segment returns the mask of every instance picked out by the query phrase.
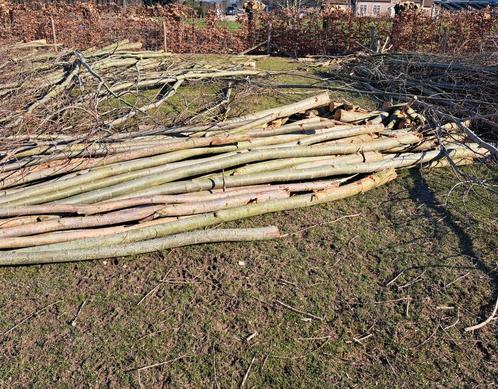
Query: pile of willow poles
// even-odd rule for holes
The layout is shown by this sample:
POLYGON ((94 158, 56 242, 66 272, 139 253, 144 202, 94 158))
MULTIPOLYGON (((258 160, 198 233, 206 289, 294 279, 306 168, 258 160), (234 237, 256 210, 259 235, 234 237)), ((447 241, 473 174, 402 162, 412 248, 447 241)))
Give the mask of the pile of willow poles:
POLYGON ((396 170, 423 165, 435 167, 466 164, 488 157, 489 151, 468 140, 455 123, 420 131, 426 119, 407 104, 387 106, 381 111, 366 111, 347 102, 334 102, 327 92, 294 103, 215 123, 175 127, 153 126, 139 132, 117 133, 104 137, 87 135, 84 139, 68 135, 14 135, 5 137, 4 142, 11 146, 0 149, 0 265, 19 265, 87 260, 139 254, 197 243, 269 239, 279 237, 278 227, 244 229, 207 229, 228 222, 268 213, 312 206, 356 195, 377 187, 396 178, 396 170))
POLYGON ((166 52, 141 50, 141 43, 135 43, 125 40, 99 49, 93 48, 83 51, 64 49, 41 40, 0 48, 0 124, 4 134, 30 133, 45 134, 50 133, 99 132, 105 134, 120 131, 134 124, 133 120, 143 121, 175 94, 181 86, 200 80, 235 80, 258 76, 263 73, 256 70, 254 61, 242 56, 233 56, 229 59, 204 61, 176 56, 166 52))
POLYGON ((438 120, 450 120, 471 118, 475 121, 479 120, 480 135, 496 143, 496 119, 498 115, 498 59, 496 55, 483 54, 463 56, 415 53, 375 53, 337 58, 335 67, 330 72, 330 80, 342 82, 348 88, 362 94, 376 97, 381 101, 390 99, 401 100, 408 100, 416 96, 417 100, 415 105, 419 111, 438 120))

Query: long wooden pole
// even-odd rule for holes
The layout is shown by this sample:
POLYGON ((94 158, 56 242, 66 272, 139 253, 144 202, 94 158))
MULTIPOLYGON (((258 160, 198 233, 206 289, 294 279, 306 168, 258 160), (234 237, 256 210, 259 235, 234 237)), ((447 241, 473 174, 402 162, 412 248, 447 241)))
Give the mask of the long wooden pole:
POLYGON ((142 254, 171 248, 204 243, 247 241, 252 241, 274 239, 280 237, 280 233, 277 227, 272 226, 268 227, 239 229, 221 229, 187 232, 141 242, 122 244, 110 247, 101 248, 97 250, 93 249, 89 249, 69 251, 52 251, 36 253, 0 253, 0 266, 25 265, 48 263, 81 261, 85 260, 100 259, 142 254))
POLYGON ((167 32, 166 23, 164 19, 162 23, 163 29, 163 51, 166 52, 168 51, 167 46, 167 32))
MULTIPOLYGON (((392 168, 369 176, 349 184, 311 194, 296 195, 289 198, 275 200, 222 210, 212 213, 202 214, 171 222, 144 227, 110 236, 85 239, 63 243, 27 249, 23 249, 22 252, 40 252, 50 250, 76 250, 93 248, 97 251, 109 246, 152 239, 182 232, 190 231, 222 223, 269 213, 312 206, 349 197, 359 193, 365 192, 395 179, 396 173, 392 168)), ((3 258, 8 261, 8 252, 0 254, 0 264, 4 262, 3 258)))
POLYGON ((53 42, 54 46, 54 49, 57 50, 57 39, 55 25, 53 17, 50 17, 52 33, 53 42))

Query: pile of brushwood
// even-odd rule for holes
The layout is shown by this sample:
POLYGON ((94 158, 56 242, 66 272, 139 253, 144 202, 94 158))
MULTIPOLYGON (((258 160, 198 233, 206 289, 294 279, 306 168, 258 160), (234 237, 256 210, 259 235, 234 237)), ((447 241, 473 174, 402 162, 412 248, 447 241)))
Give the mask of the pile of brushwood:
POLYGON ((133 126, 137 120, 155 120, 149 113, 156 111, 184 85, 205 80, 236 80, 263 75, 255 67, 254 61, 242 56, 209 61, 180 58, 169 53, 154 51, 141 51, 141 44, 125 40, 100 49, 91 48, 82 52, 61 48, 41 40, 0 47, 2 58, 0 65, 0 123, 2 135, 25 133, 36 134, 86 132, 108 134, 118 127, 120 131, 133 126))
MULTIPOLYGON (((209 242, 257 240, 279 237, 278 227, 239 229, 208 229, 223 223, 268 213, 312 206, 359 194, 395 179, 397 169, 426 165, 434 167, 472 163, 477 159, 488 159, 491 151, 471 141, 455 122, 432 128, 409 104, 387 105, 380 111, 366 111, 347 102, 334 102, 327 92, 291 104, 217 122, 179 126, 151 126, 139 132, 76 135, 64 134, 12 134, 3 138, 5 146, 0 152, 0 265, 12 265, 75 261, 132 255, 181 246, 209 242)), ((102 93, 113 87, 102 85, 102 93)))
POLYGON ((479 136, 494 142, 498 140, 496 119, 498 118, 498 50, 493 52, 462 56, 421 53, 363 53, 332 59, 333 66, 325 82, 318 83, 317 87, 332 88, 330 82, 341 84, 337 89, 347 90, 376 98, 381 102, 392 100, 401 101, 413 100, 411 104, 433 122, 472 120, 479 129, 479 136))

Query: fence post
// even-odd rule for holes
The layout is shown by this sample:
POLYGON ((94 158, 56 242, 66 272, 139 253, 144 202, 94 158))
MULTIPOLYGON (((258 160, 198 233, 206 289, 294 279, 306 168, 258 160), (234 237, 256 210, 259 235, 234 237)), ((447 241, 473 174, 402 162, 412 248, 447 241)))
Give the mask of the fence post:
POLYGON ((446 53, 448 50, 448 31, 446 27, 443 27, 442 30, 441 40, 440 44, 440 48, 443 53, 446 53))
POLYGON ((370 28, 370 50, 377 52, 378 48, 378 47, 377 29, 375 25, 371 25, 370 28))
POLYGON ((253 41, 254 35, 254 18, 253 11, 251 10, 246 10, 247 15, 248 19, 248 27, 249 41, 249 45, 250 47, 254 45, 254 39, 253 41))
POLYGON ((164 52, 167 52, 167 34, 166 23, 163 19, 162 26, 163 24, 163 48, 164 52))
POLYGON ((269 20, 268 24, 268 28, 267 45, 267 54, 270 55, 271 55, 272 47, 272 41, 271 43, 272 37, 272 22, 273 21, 269 20))
POLYGON ((53 17, 50 17, 52 33, 52 35, 54 47, 56 50, 57 44, 57 40, 55 26, 53 17))

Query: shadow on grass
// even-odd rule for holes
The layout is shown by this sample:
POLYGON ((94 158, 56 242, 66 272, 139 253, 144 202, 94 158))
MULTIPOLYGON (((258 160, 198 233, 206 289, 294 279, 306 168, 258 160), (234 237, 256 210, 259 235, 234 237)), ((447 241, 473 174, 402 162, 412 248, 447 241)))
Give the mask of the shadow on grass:
MULTIPOLYGON (((490 308, 494 303, 498 295, 498 273, 490 268, 475 251, 472 239, 465 231, 455 220, 451 213, 446 210, 443 204, 442 205, 428 185, 420 170, 421 169, 410 169, 410 175, 414 181, 414 185, 410 190, 410 195, 413 200, 424 205, 429 209, 434 211, 440 217, 443 222, 457 237, 461 254, 471 261, 475 267, 487 275, 493 281, 493 296, 491 296, 489 304, 481 309, 481 315, 485 318, 489 313, 490 308)), ((431 218, 429 214, 426 215, 431 218)))

